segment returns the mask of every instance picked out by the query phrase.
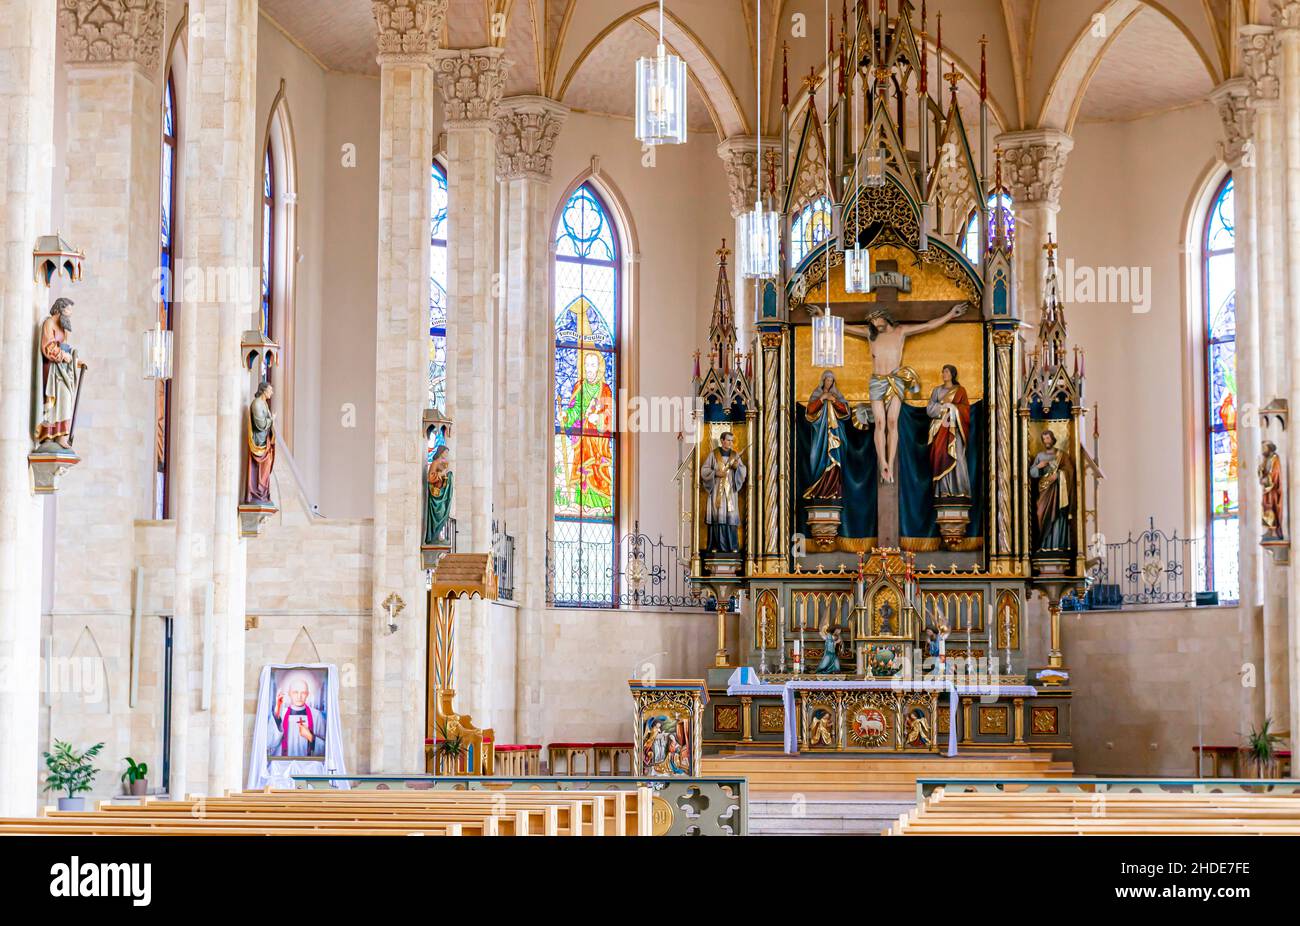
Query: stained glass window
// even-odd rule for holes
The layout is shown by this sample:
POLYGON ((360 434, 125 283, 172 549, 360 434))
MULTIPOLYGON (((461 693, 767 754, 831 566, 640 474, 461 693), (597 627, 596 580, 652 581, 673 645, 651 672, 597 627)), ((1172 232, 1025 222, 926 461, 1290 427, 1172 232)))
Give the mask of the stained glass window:
POLYGON ((554 604, 609 608, 616 604, 617 495, 619 450, 618 422, 620 301, 619 242, 607 205, 588 183, 574 191, 558 217, 555 237, 554 300, 555 368, 553 399, 554 434, 552 567, 554 604))
POLYGON ((1211 588, 1218 591, 1223 601, 1239 599, 1238 552, 1240 539, 1238 497, 1238 401, 1236 379, 1236 342, 1234 186, 1230 175, 1217 190, 1208 214, 1203 235, 1203 286, 1206 317, 1206 372, 1208 488, 1207 572, 1211 588))
POLYGON ((792 266, 798 267, 809 253, 818 245, 830 237, 832 230, 832 215, 833 205, 828 196, 822 196, 807 205, 795 215, 791 228, 792 266))
MULTIPOLYGON (((173 76, 169 69, 163 99, 163 129, 161 143, 160 188, 160 228, 158 321, 164 330, 174 330, 173 308, 177 281, 173 279, 176 232, 174 225, 176 189, 178 137, 178 117, 173 76)), ((169 497, 171 382, 159 379, 156 383, 155 419, 154 518, 163 519, 170 517, 169 497)))
MULTIPOLYGON (((1009 194, 1004 191, 988 198, 988 240, 994 239, 999 209, 1001 213, 1003 226, 1013 252, 1015 243, 1016 225, 1013 201, 1009 194)), ((972 210, 961 236, 960 246, 963 253, 971 264, 977 267, 982 266, 982 256, 980 252, 979 219, 977 210, 972 210)))
POLYGON ((448 194, 447 175, 439 162, 433 161, 432 168, 430 255, 430 312, 429 329, 430 335, 428 385, 430 405, 446 412, 446 390, 447 262, 447 234, 448 194))
MULTIPOLYGON (((260 314, 260 329, 265 338, 272 339, 274 270, 275 262, 275 188, 274 163, 271 143, 269 138, 264 153, 263 168, 262 201, 261 289, 260 314)), ((269 382, 271 378, 272 365, 268 361, 262 376, 269 382)))

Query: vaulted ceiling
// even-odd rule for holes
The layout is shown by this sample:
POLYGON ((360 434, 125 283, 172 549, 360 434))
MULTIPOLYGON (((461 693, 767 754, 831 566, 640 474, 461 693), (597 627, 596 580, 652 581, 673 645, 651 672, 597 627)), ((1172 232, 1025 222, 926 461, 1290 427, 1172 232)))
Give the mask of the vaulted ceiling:
MULTIPOLYGON (((970 78, 978 72, 980 36, 988 37, 989 84, 998 122, 1006 129, 1047 125, 1069 131, 1077 121, 1127 121, 1200 101, 1234 69, 1236 27, 1250 14, 1268 17, 1257 0, 926 0, 931 36, 941 11, 945 51, 970 78)), ((579 110, 618 116, 632 115, 634 59, 653 53, 659 27, 658 3, 651 0, 450 0, 443 38, 444 47, 503 46, 512 62, 506 94, 541 93, 579 110)), ((792 94, 798 95, 799 77, 825 65, 826 16, 858 15, 850 0, 665 0, 664 40, 691 68, 690 121, 692 131, 713 131, 721 138, 754 131, 756 104, 755 59, 762 63, 765 129, 775 130, 783 46, 788 46, 792 94)), ((345 73, 378 74, 370 0, 260 0, 262 12, 324 68, 345 73)), ((892 16, 904 0, 887 0, 892 16)))

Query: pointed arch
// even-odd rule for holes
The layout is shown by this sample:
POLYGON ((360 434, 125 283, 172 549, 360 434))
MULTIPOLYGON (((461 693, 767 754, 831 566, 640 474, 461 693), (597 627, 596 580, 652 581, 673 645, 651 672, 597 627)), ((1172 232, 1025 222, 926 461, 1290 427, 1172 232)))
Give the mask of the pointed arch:
POLYGON ((322 662, 318 649, 308 629, 303 625, 296 636, 283 661, 289 664, 312 664, 322 662))
POLYGON ((1151 10, 1169 20, 1186 39, 1205 67, 1212 84, 1217 85, 1220 79, 1213 61, 1184 22, 1163 5, 1153 0, 1105 0, 1082 27, 1073 44, 1057 68, 1040 111, 1037 126, 1045 128, 1056 128, 1070 134, 1081 110, 1089 85, 1109 51, 1121 34, 1144 11, 1151 10), (1115 28, 1096 28, 1096 22, 1119 22, 1115 28))
POLYGON ((273 404, 278 414, 279 436, 291 451, 293 446, 295 359, 295 327, 298 175, 295 138, 287 95, 287 84, 282 78, 278 92, 271 105, 263 138, 258 240, 262 243, 262 293, 261 324, 262 333, 280 345, 279 370, 268 369, 265 376, 276 385, 273 404))
MULTIPOLYGON (((696 33, 670 11, 664 11, 664 40, 667 51, 687 61, 689 78, 697 91, 709 114, 720 140, 739 134, 748 134, 752 131, 738 96, 720 64, 696 33)), ((610 22, 593 37, 574 59, 560 83, 554 98, 562 103, 574 79, 589 56, 616 30, 629 21, 634 21, 643 28, 657 33, 657 21, 654 29, 642 18, 653 11, 657 17, 658 3, 648 3, 623 14, 610 22)), ((563 33, 567 34, 570 14, 566 11, 563 33)), ((559 57, 558 51, 552 66, 551 84, 554 84, 553 73, 559 57)))
MULTIPOLYGON (((155 322, 165 331, 175 331, 175 295, 176 269, 181 258, 183 197, 181 187, 183 180, 183 102, 185 93, 187 18, 184 13, 172 36, 164 69, 160 105, 161 111, 159 207, 159 265, 161 271, 155 322)), ((161 520, 171 517, 170 480, 172 457, 172 386, 170 378, 155 383, 155 421, 151 494, 153 518, 161 520)))
POLYGON ((559 200, 552 222, 552 317, 551 386, 552 393, 551 496, 552 603, 581 607, 618 607, 620 593, 615 565, 622 533, 635 520, 631 500, 635 477, 635 436, 619 430, 622 395, 635 392, 635 357, 629 347, 635 341, 636 239, 625 204, 615 185, 594 166, 568 186, 559 200))

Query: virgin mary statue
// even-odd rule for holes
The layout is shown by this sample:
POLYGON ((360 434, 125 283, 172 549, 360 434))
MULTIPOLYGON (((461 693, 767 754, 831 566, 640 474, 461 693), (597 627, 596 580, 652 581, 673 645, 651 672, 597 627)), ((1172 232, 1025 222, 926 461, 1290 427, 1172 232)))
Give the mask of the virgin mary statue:
POLYGON ((843 497, 843 480, 841 461, 843 439, 841 422, 848 418, 850 412, 847 399, 837 387, 834 373, 827 369, 823 374, 819 385, 811 394, 805 414, 813 429, 810 451, 810 471, 814 481, 804 495, 806 499, 838 499, 843 497))

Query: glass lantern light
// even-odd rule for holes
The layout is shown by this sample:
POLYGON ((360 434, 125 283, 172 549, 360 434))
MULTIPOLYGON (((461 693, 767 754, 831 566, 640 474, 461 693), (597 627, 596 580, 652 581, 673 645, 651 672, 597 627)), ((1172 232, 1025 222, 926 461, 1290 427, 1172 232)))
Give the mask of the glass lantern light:
POLYGON ((173 341, 173 332, 163 328, 160 321, 154 328, 143 333, 142 350, 142 374, 144 379, 161 381, 172 379, 173 341))
POLYGON ((687 68, 684 59, 667 53, 664 43, 660 42, 655 57, 642 57, 637 60, 636 138, 646 145, 681 144, 687 141, 687 68))
POLYGON ((830 312, 829 307, 822 313, 812 318, 812 362, 814 366, 822 369, 844 366, 844 320, 830 312))
POLYGON ((856 244, 844 252, 845 268, 845 292, 858 294, 871 292, 870 269, 870 249, 866 249, 856 244))
POLYGON ((764 208, 761 202, 756 202, 754 208, 742 216, 742 231, 744 244, 742 256, 742 275, 748 279, 777 277, 780 272, 780 217, 778 213, 764 208))

